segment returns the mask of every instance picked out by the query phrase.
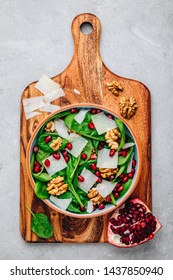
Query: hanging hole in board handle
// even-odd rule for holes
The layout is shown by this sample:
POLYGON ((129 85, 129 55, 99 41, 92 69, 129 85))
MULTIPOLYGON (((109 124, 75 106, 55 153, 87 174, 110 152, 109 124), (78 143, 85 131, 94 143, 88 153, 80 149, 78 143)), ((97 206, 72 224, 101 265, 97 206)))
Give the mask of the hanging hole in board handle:
POLYGON ((80 31, 85 35, 91 34, 93 31, 93 25, 89 22, 83 22, 80 26, 80 31))

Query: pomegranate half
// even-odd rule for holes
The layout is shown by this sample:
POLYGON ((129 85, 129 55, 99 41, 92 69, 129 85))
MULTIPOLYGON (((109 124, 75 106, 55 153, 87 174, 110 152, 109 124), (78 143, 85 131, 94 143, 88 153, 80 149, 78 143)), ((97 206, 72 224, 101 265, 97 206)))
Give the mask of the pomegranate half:
POLYGON ((154 215, 153 215, 149 209, 140 199, 137 198, 126 202, 114 211, 109 221, 107 233, 108 242, 113 245, 122 248, 128 248, 140 245, 152 239, 157 231, 161 229, 161 225, 154 215))

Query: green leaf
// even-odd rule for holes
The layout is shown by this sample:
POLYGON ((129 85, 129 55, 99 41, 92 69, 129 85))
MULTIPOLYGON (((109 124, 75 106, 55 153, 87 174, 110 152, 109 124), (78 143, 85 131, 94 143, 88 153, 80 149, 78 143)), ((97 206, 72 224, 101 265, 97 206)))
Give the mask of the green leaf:
POLYGON ((117 173, 115 178, 117 178, 123 173, 127 166, 127 163, 125 163, 125 164, 120 166, 120 168, 117 173))
POLYGON ((94 140, 93 138, 92 142, 94 149, 96 152, 97 153, 98 153, 98 149, 99 141, 98 140, 94 140))
POLYGON ((44 151, 40 149, 39 149, 36 155, 36 160, 40 163, 42 163, 43 160, 50 156, 50 153, 44 151))
POLYGON ((122 192, 120 194, 118 198, 118 199, 124 196, 124 194, 128 191, 131 186, 132 182, 132 179, 129 179, 127 182, 122 184, 122 185, 124 188, 122 192))
POLYGON ((87 212, 86 211, 82 212, 80 209, 80 207, 75 205, 76 204, 70 203, 67 209, 68 211, 81 214, 86 214, 87 212))
POLYGON ((117 151, 118 151, 124 146, 125 142, 125 128, 123 123, 120 119, 116 119, 116 123, 121 133, 121 139, 120 144, 117 151))
POLYGON ((130 159, 133 152, 133 148, 132 146, 128 152, 127 156, 126 157, 120 156, 118 159, 118 165, 123 165, 129 162, 130 159))
POLYGON ((47 185, 44 183, 40 181, 36 181, 35 184, 35 186, 34 190, 37 197, 41 199, 45 199, 49 197, 49 194, 46 189, 47 185))
POLYGON ((46 173, 37 173, 39 174, 35 173, 32 173, 34 178, 35 178, 40 181, 45 182, 47 182, 51 180, 52 178, 46 173))
POLYGON ((87 157, 84 161, 81 157, 80 160, 79 165, 81 165, 88 161, 88 159, 89 159, 93 149, 92 141, 88 139, 87 138, 88 142, 86 146, 85 146, 82 152, 83 154, 84 152, 87 156, 87 157))
POLYGON ((114 197, 113 193, 110 193, 111 200, 113 205, 116 206, 116 204, 117 206, 116 201, 114 197))
POLYGON ((31 214, 33 216, 31 224, 31 230, 39 237, 46 239, 51 238, 53 235, 53 229, 48 218, 45 214, 42 213, 34 214, 28 206, 26 204, 26 206, 28 210, 31 214))
MULTIPOLYGON (((44 134, 41 134, 43 135, 39 136, 38 140, 38 144, 39 148, 45 152, 50 153, 52 153, 56 151, 54 150, 50 147, 50 145, 51 143, 59 137, 60 136, 56 133, 48 133, 44 134), (44 138, 48 136, 51 136, 52 138, 51 142, 47 143, 45 143, 44 139, 46 139, 44 138)), ((61 150, 65 148, 68 142, 69 141, 63 138, 60 139, 62 139, 62 143, 59 149, 57 150, 61 150)))

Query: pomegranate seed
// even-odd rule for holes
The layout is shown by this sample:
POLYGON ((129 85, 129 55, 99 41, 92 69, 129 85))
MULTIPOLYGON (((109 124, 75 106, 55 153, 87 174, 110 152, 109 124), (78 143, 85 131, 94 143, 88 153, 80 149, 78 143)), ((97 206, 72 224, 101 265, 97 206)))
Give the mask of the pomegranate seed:
POLYGON ((53 157, 58 160, 61 158, 60 154, 56 153, 55 154, 54 152, 53 157))
POLYGON ((140 224, 143 229, 146 225, 146 223, 145 222, 141 222, 141 224, 140 224))
POLYGON ((98 150, 99 150, 103 149, 103 145, 99 144, 98 146, 98 150))
POLYGON ((33 170, 34 173, 38 173, 40 170, 40 166, 35 166, 33 170))
POLYGON ((125 177, 125 174, 122 173, 122 175, 121 173, 119 177, 122 179, 125 177))
POLYGON ((96 114, 97 112, 97 110, 93 108, 91 110, 91 114, 96 114))
POLYGON ((44 163, 46 167, 50 167, 50 160, 48 159, 47 158, 44 162, 44 163))
POLYGON ((83 213, 86 209, 85 206, 81 206, 80 209, 83 213))
POLYGON ((79 175, 78 177, 78 181, 83 182, 85 181, 83 180, 85 180, 83 176, 79 175))
POLYGON ((106 198, 107 203, 108 202, 111 202, 111 198, 109 194, 106 198))
POLYGON ((119 194, 122 190, 123 192, 124 187, 122 186, 120 186, 117 190, 117 191, 119 194))
POLYGON ((81 157, 84 161, 87 157, 87 154, 83 153, 82 152, 81 157))
POLYGON ((128 178, 132 179, 134 175, 133 173, 129 173, 128 176, 128 178))
POLYGON ((34 166, 40 166, 40 165, 36 160, 34 163, 34 166))
POLYGON ((39 149, 38 150, 38 146, 34 146, 33 149, 33 153, 37 154, 35 153, 37 153, 39 149))
POLYGON ((100 177, 99 177, 96 182, 99 183, 103 182, 102 181, 102 178, 100 177))
POLYGON ((147 238, 150 240, 154 238, 154 234, 152 234, 147 238))
POLYGON ((89 123, 88 124, 88 128, 92 130, 96 129, 95 128, 94 124, 91 122, 89 123))
POLYGON ((133 175, 135 173, 135 169, 132 169, 131 172, 133 175))
POLYGON ((123 150, 122 152, 122 156, 125 157, 127 156, 127 151, 123 150))
POLYGON ((64 157, 68 156, 68 155, 67 151, 64 151, 63 154, 64 157))
POLYGON ((114 194, 114 198, 118 198, 119 196, 119 195, 116 191, 114 194))
POLYGON ((97 209, 96 205, 93 205, 93 211, 95 211, 97 209))
POLYGON ((71 114, 77 113, 78 111, 78 109, 76 108, 72 108, 70 111, 71 114))
POLYGON ((132 167, 135 167, 136 165, 136 160, 133 160, 132 163, 132 167))
POLYGON ((100 210, 101 210, 105 208, 105 206, 102 202, 101 205, 100 203, 98 207, 99 209, 100 210))
POLYGON ((107 115, 108 118, 113 120, 115 118, 111 115, 107 115))
POLYGON ((96 164, 92 163, 91 163, 90 167, 92 170, 96 170, 97 168, 96 164))
POLYGON ((119 151, 118 154, 118 156, 121 156, 122 155, 122 151, 119 151))
POLYGON ((98 171, 96 171, 95 174, 98 178, 99 177, 101 176, 101 173, 98 171))
POLYGON ((67 143, 66 147, 70 150, 72 150, 73 146, 72 143, 68 142, 70 143, 67 143))
POLYGON ((102 112, 101 111, 100 109, 97 109, 97 114, 102 112))
POLYGON ((90 160, 94 160, 97 159, 97 155, 96 154, 92 154, 90 157, 90 160))
POLYGON ((65 156, 64 158, 66 162, 67 164, 69 160, 69 156, 65 156))
POLYGON ((114 180, 115 176, 114 175, 110 175, 109 178, 110 181, 114 180))
POLYGON ((116 187, 120 187, 121 185, 121 183, 117 183, 116 186, 116 187))
POLYGON ((109 153, 109 156, 112 157, 114 156, 116 151, 112 149, 111 149, 109 153))
POLYGON ((46 136, 44 139, 45 143, 49 143, 52 139, 52 136, 48 135, 50 136, 46 136))
POLYGON ((128 180, 128 176, 125 176, 122 180, 123 183, 126 183, 128 180))

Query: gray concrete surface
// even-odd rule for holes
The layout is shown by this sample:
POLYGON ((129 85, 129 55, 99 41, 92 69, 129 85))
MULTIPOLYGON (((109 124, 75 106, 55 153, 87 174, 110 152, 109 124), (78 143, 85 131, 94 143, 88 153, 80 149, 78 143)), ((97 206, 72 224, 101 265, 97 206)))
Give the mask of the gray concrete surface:
POLYGON ((172 69, 173 59, 172 47, 173 41, 173 2, 169 0, 102 0, 98 1, 94 0, 87 1, 73 0, 62 1, 58 0, 32 0, 28 1, 16 0, 0 1, 0 117, 0 196, 0 211, 1 215, 0 228, 0 259, 7 259, 173 259, 173 188, 172 184, 173 148, 173 127, 171 122, 173 103, 173 96, 172 85, 173 73, 172 69), (62 71, 70 62, 73 52, 73 43, 71 33, 71 21, 78 13, 89 12, 94 13, 100 18, 102 25, 102 30, 100 47, 103 60, 112 71, 126 77, 130 77, 142 81, 150 88, 152 99, 152 152, 153 174, 153 210, 163 225, 163 229, 158 233, 153 241, 136 248, 125 250, 117 249, 108 244, 26 244, 20 236, 19 229, 19 121, 20 114, 19 107, 21 94, 26 85, 37 79, 44 73, 52 77, 62 71))

